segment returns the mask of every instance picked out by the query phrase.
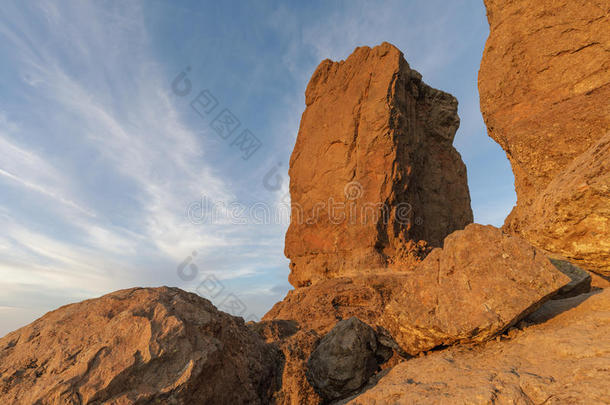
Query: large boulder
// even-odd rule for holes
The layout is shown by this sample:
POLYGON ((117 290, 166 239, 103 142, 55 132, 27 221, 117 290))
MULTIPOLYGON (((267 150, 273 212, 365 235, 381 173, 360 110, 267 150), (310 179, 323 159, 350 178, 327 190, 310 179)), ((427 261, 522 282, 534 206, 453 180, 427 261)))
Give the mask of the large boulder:
POLYGON ((307 379, 317 392, 327 401, 343 398, 359 390, 376 372, 380 370, 379 366, 390 359, 393 352, 391 348, 383 345, 377 337, 375 330, 355 317, 338 322, 330 332, 323 337, 307 361, 307 379))
POLYGON ((521 238, 509 235, 494 227, 471 224, 461 231, 456 231, 445 239, 444 247, 435 249, 417 268, 413 277, 406 278, 402 288, 393 295, 384 312, 384 325, 408 353, 414 354, 440 346, 485 341, 513 325, 543 304, 572 280, 557 269, 543 253, 521 238))
POLYGON ((584 268, 610 275, 610 57, 610 5, 607 0, 589 0, 577 2, 564 0, 518 0, 509 2, 498 0, 485 0, 490 30, 479 73, 479 85, 481 109, 490 135, 505 151, 511 163, 515 177, 517 204, 505 223, 505 229, 521 235, 538 247, 567 257, 584 268))
POLYGON ((379 381, 377 385, 348 403, 353 405, 378 404, 484 404, 597 404, 608 403, 608 383, 610 379, 610 338, 610 289, 599 293, 548 302, 536 313, 543 323, 511 331, 511 336, 476 347, 458 346, 407 361, 398 365, 379 381))
POLYGON ((395 263, 414 263, 426 255, 426 245, 440 246, 445 236, 467 225, 473 220, 465 166, 452 144, 459 123, 456 98, 423 83, 421 75, 410 67, 399 50, 387 42, 373 48, 359 47, 345 61, 335 62, 326 59, 316 69, 306 90, 306 107, 290 162, 290 191, 292 206, 291 222, 286 235, 285 254, 291 260, 289 281, 296 287, 306 286, 318 281, 370 268, 382 268, 395 263))
POLYGON ((280 354, 246 327, 243 320, 219 311, 208 301, 196 295, 174 288, 140 288, 118 291, 99 298, 61 307, 26 326, 0 339, 0 404, 68 404, 97 403, 132 404, 138 403, 199 404, 267 404, 277 386, 280 354))
POLYGON ((283 301, 278 303, 264 316, 265 320, 280 319, 295 320, 304 328, 310 328, 322 334, 328 332, 338 320, 355 316, 369 325, 387 330, 404 352, 413 355, 441 346, 485 341, 505 330, 536 309, 572 280, 554 267, 543 253, 522 239, 505 233, 495 227, 472 224, 461 231, 456 231, 444 240, 444 247, 433 250, 424 261, 410 271, 396 272, 392 271, 326 280, 311 286, 291 290, 283 301))

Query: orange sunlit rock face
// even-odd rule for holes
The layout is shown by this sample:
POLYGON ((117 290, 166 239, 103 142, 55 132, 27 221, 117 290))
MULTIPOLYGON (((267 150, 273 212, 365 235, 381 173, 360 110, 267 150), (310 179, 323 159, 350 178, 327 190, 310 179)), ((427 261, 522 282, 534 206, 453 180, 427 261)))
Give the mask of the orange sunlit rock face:
POLYGON ((291 261, 290 282, 295 286, 309 285, 318 281, 367 269, 381 268, 399 263, 407 267, 423 258, 428 250, 426 246, 441 246, 445 236, 464 227, 473 220, 465 166, 452 144, 459 122, 456 99, 449 94, 432 88, 424 83, 419 73, 411 69, 400 51, 391 44, 385 43, 373 48, 359 47, 345 61, 335 62, 326 59, 316 69, 306 90, 306 107, 301 120, 299 132, 290 163, 290 190, 292 205, 292 218, 286 237, 285 254, 291 261))
POLYGON ((494 0, 485 0, 490 30, 479 73, 479 85, 481 109, 491 137, 505 150, 513 168, 518 203, 505 222, 505 229, 523 236, 535 245, 568 258, 585 268, 610 275, 610 57, 610 4, 605 0, 577 2, 548 0, 536 1, 521 0, 509 2, 494 0))

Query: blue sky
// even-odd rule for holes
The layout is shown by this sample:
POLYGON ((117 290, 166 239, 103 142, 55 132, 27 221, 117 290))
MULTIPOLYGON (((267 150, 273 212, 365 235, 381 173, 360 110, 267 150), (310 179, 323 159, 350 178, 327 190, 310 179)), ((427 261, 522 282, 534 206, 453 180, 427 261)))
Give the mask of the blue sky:
POLYGON ((476 77, 488 29, 483 2, 431 0, 372 3, 361 1, 313 2, 247 1, 206 2, 118 1, 5 2, 0 10, 0 204, 0 336, 59 306, 126 287, 170 285, 206 294, 220 307, 239 298, 240 305, 231 307, 244 316, 260 316, 289 289, 287 259, 282 255, 286 222, 234 224, 225 217, 211 224, 188 220, 186 213, 205 199, 249 205, 260 202, 275 205, 286 200, 288 162, 304 106, 304 90, 313 71, 322 59, 344 60, 357 46, 391 42, 401 49, 410 65, 422 73, 425 82, 458 97, 461 123, 455 143, 468 168, 469 183, 476 222, 500 225, 514 204, 513 177, 505 153, 487 136, 479 109, 476 77), (233 137, 248 129, 262 144, 246 161, 238 146, 220 137, 213 124, 214 116, 225 107, 240 123, 233 137), (218 104, 213 113, 199 115, 190 104, 204 89, 218 104), (192 92, 182 97, 171 89, 175 77, 187 69, 192 92), (273 169, 271 177, 278 187, 265 187, 262 180, 273 169), (182 263, 192 277, 181 276, 177 269, 182 263))

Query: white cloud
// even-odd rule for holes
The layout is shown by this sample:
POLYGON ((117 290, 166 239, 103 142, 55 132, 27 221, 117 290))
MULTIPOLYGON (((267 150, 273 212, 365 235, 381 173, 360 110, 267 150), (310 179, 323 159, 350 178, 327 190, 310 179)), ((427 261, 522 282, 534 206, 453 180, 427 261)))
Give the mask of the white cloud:
POLYGON ((0 176, 15 184, 36 192, 89 216, 95 216, 95 213, 73 201, 67 190, 68 186, 64 180, 64 175, 38 155, 17 144, 11 137, 17 135, 20 130, 15 124, 8 121, 5 115, 0 115, 0 176))
MULTIPOLYGON (((278 284, 268 274, 277 270, 285 283, 288 269, 282 254, 284 225, 266 227, 228 224, 194 225, 185 218, 186 207, 204 194, 207 198, 228 203, 236 200, 236 195, 252 193, 276 206, 286 203, 288 161, 304 106, 304 88, 317 63, 324 58, 343 59, 358 45, 376 45, 386 39, 405 51, 407 60, 429 78, 455 57, 455 40, 448 41, 446 27, 456 6, 448 6, 432 20, 408 14, 410 4, 396 1, 371 12, 369 3, 360 2, 342 10, 335 6, 322 19, 304 22, 300 15, 282 5, 268 22, 273 28, 290 39, 282 61, 294 76, 293 89, 282 99, 277 100, 269 116, 265 148, 276 151, 261 164, 248 167, 248 178, 259 179, 259 184, 248 190, 232 188, 232 182, 210 165, 212 149, 200 130, 192 127, 193 112, 182 99, 178 108, 163 67, 172 64, 159 58, 140 2, 43 2, 17 6, 8 4, 0 10, 0 49, 6 53, 6 70, 16 78, 17 96, 23 99, 29 115, 19 114, 19 108, 0 110, 0 191, 14 198, 0 206, 0 288, 10 292, 0 305, 27 308, 18 314, 28 317, 64 303, 129 286, 179 283, 175 267, 195 249, 198 253, 196 262, 203 274, 212 273, 225 282, 257 276, 257 283, 239 291, 261 314, 284 292, 271 290, 265 283, 278 284), (282 185, 278 191, 261 190, 261 181, 270 168, 281 162, 282 185), (397 25, 396 13, 406 15, 397 25)), ((241 88, 242 101, 258 87, 256 79, 241 88)), ((268 68, 265 61, 250 67, 255 78, 268 68)), ((9 309, 0 311, 0 325, 7 319, 3 314, 17 314, 9 309)), ((231 52, 254 52, 237 44, 231 52)), ((216 38, 204 38, 205 44, 224 43, 216 38)), ((181 286, 194 289, 196 281, 181 286)), ((422 9, 434 15, 434 6, 422 9)))
MULTIPOLYGON (((204 187, 207 195, 224 200, 232 199, 224 182, 205 165, 200 137, 182 124, 166 90, 169 86, 148 50, 149 43, 141 10, 132 3, 115 14, 80 4, 76 11, 81 17, 66 24, 68 10, 47 3, 42 10, 52 29, 52 36, 70 41, 72 57, 94 72, 102 73, 118 82, 99 86, 99 77, 89 77, 90 82, 75 77, 74 73, 66 70, 67 61, 59 59, 56 52, 38 47, 42 39, 25 27, 21 27, 19 37, 6 27, 2 29, 21 51, 23 66, 31 82, 36 83, 37 90, 58 108, 70 115, 79 131, 102 155, 113 169, 135 182, 137 195, 146 227, 145 234, 159 248, 174 258, 182 256, 179 239, 188 239, 204 244, 206 238, 202 238, 185 223, 182 209, 189 196, 196 196, 204 187), (133 65, 126 69, 123 61, 131 58, 133 65)), ((21 179, 12 172, 6 171, 0 173, 74 207, 78 207, 76 203, 59 196, 38 184, 21 179)), ((48 165, 41 159, 36 159, 33 170, 40 174, 48 172, 48 165)), ((109 240, 99 236, 108 231, 92 225, 92 237, 103 242, 109 240)), ((20 161, 23 150, 6 148, 8 155, 20 161)))
MULTIPOLYGON (((0 207, 3 234, 0 238, 0 276, 6 289, 18 290, 20 285, 34 286, 27 291, 43 290, 66 291, 65 297, 95 295, 131 285, 145 283, 145 279, 175 279, 175 269, 171 268, 167 276, 147 274, 151 269, 158 273, 159 269, 138 268, 135 263, 142 260, 178 263, 193 250, 212 252, 214 247, 230 245, 226 228, 215 227, 208 234, 184 218, 185 206, 202 193, 219 200, 230 201, 235 198, 221 177, 205 162, 205 146, 201 136, 184 124, 169 91, 170 85, 153 55, 142 11, 135 3, 123 3, 117 8, 103 9, 96 3, 43 3, 31 5, 32 9, 10 10, 12 24, 0 20, 0 36, 15 49, 12 61, 28 90, 25 96, 47 109, 49 131, 54 131, 55 139, 95 153, 96 158, 116 180, 131 185, 127 195, 119 195, 134 202, 134 229, 112 223, 105 209, 88 207, 96 197, 87 193, 82 187, 88 184, 87 171, 77 169, 87 167, 86 156, 61 156, 62 151, 45 142, 45 135, 32 133, 33 123, 39 116, 32 115, 32 121, 22 126, 9 121, 7 112, 0 115, 0 187, 12 187, 18 194, 35 193, 43 197, 44 212, 23 213, 13 207, 0 207), (63 170, 50 162, 71 160, 72 171, 63 170), (49 212, 55 212, 54 226, 38 226, 39 219, 49 222, 49 212)), ((251 273, 252 269, 235 269, 224 274, 229 278, 251 273)))

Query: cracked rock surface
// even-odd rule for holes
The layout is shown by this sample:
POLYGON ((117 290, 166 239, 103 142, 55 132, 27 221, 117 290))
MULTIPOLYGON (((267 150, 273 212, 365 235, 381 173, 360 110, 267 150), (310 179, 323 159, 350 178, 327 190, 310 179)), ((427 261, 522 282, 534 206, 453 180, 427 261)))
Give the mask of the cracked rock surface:
POLYGON ((524 240, 505 233, 495 227, 472 224, 461 231, 456 231, 445 239, 444 247, 433 250, 415 270, 415 274, 405 279, 401 289, 394 295, 384 311, 384 325, 403 348, 412 355, 442 345, 485 341, 514 324, 540 306, 571 280, 555 268, 544 254, 524 240))
POLYGON ((485 0, 490 31, 485 47, 478 79, 481 109, 489 134, 505 151, 514 171, 517 204, 505 223, 505 229, 522 236, 538 247, 566 257, 583 268, 610 275, 610 28, 610 3, 606 0, 565 1, 561 0, 517 0, 508 2, 500 0, 485 0))

